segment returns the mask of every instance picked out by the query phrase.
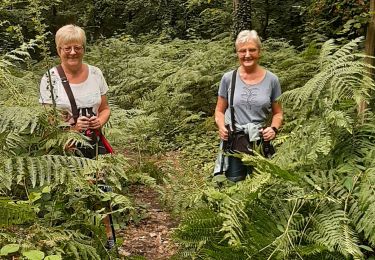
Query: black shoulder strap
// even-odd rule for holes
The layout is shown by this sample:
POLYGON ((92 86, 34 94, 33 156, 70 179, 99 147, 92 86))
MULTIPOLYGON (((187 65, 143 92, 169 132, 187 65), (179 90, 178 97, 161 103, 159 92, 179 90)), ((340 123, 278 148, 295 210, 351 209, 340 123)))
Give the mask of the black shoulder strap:
POLYGON ((231 115, 231 121, 232 131, 234 132, 236 131, 235 126, 235 121, 234 108, 233 103, 235 87, 237 74, 237 70, 236 68, 233 72, 232 76, 231 89, 230 103, 229 103, 231 115))
POLYGON ((71 89, 69 82, 61 65, 59 65, 56 67, 60 77, 65 90, 71 104, 71 106, 74 122, 76 123, 79 116, 78 108, 77 107, 74 96, 71 89))

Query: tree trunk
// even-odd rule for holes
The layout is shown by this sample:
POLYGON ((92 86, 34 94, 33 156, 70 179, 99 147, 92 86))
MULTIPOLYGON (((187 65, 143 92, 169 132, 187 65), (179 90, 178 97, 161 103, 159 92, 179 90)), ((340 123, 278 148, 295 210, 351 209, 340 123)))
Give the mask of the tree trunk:
MULTIPOLYGON (((375 0, 370 0, 370 10, 371 16, 367 29, 365 44, 365 49, 366 55, 373 56, 375 55, 375 13, 374 15, 375 9, 375 0)), ((367 106, 365 101, 363 100, 362 100, 359 105, 358 112, 363 115, 364 112, 367 106)), ((365 61, 366 62, 373 66, 375 65, 375 60, 372 58, 366 58, 365 61)), ((374 74, 374 69, 368 69, 371 74, 373 79, 375 79, 374 74)))
POLYGON ((262 24, 262 28, 261 35, 265 40, 267 37, 267 31, 269 22, 270 10, 269 1, 267 0, 265 2, 265 16, 264 20, 262 24))
POLYGON ((252 28, 251 17, 251 0, 234 0, 233 3, 234 7, 233 26, 233 35, 234 39, 235 39, 238 33, 243 30, 249 30, 252 28))
POLYGON ((233 0, 233 12, 236 13, 239 3, 239 0, 233 0))
MULTIPOLYGON (((375 52, 375 13, 374 15, 375 9, 375 0, 370 0, 370 10, 371 16, 369 24, 368 23, 366 38, 365 47, 366 55, 373 56, 374 56, 375 52)), ((367 58, 366 61, 367 62, 372 65, 374 65, 375 64, 374 59, 367 58)), ((372 71, 371 69, 372 74, 374 73, 373 69, 372 71)))

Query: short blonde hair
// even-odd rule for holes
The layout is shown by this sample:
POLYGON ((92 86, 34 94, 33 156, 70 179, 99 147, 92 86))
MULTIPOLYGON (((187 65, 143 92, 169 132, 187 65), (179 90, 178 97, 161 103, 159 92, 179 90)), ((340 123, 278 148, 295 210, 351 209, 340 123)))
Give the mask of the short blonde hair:
POLYGON ((235 42, 236 49, 239 44, 252 41, 256 44, 259 50, 261 49, 261 41, 256 31, 254 30, 244 30, 239 33, 235 42))
POLYGON ((60 47, 65 44, 78 42, 82 44, 85 49, 86 45, 86 36, 84 31, 81 27, 71 24, 69 24, 62 27, 56 32, 55 39, 56 46, 58 53, 60 47))

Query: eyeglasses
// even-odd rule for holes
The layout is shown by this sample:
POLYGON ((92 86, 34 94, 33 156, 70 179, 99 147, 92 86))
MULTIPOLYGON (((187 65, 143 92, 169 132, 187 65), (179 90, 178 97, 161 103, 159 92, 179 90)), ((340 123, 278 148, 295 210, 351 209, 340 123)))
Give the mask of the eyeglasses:
POLYGON ((71 46, 67 47, 63 47, 59 48, 62 49, 66 54, 70 54, 73 49, 75 51, 73 52, 80 53, 83 51, 83 48, 84 50, 83 46, 71 46))
POLYGON ((249 49, 240 49, 237 51, 240 56, 245 56, 247 53, 248 52, 251 54, 256 52, 259 50, 256 48, 251 48, 249 49))

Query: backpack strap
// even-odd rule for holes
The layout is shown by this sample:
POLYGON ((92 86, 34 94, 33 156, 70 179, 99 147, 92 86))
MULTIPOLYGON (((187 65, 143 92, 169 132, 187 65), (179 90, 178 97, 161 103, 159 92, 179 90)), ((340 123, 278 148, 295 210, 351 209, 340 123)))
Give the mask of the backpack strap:
POLYGON ((70 102, 73 116, 74 122, 75 125, 79 116, 79 112, 76 104, 74 96, 72 92, 71 87, 64 71, 61 65, 58 65, 56 68, 61 79, 61 81, 63 85, 70 102))
POLYGON ((235 87, 237 74, 237 70, 236 68, 233 72, 232 76, 231 87, 231 94, 229 104, 231 116, 231 127, 233 132, 237 131, 236 130, 235 125, 235 118, 233 102, 234 96, 235 87))

